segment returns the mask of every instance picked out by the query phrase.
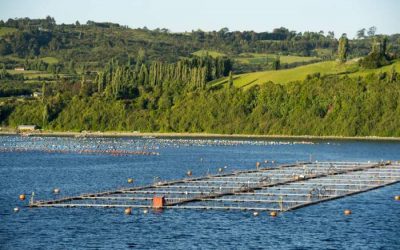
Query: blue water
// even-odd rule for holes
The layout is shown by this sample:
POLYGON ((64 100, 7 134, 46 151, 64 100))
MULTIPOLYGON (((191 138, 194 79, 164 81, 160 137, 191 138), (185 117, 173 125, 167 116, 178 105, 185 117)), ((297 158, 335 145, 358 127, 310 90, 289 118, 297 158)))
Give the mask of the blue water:
POLYGON ((218 168, 226 166, 226 171, 255 168, 256 161, 274 160, 278 163, 313 160, 365 161, 400 160, 400 142, 352 141, 313 141, 313 145, 294 141, 240 141, 210 140, 202 141, 116 138, 100 139, 47 138, 0 136, 0 249, 77 249, 81 248, 104 249, 123 249, 127 248, 146 249, 352 249, 400 249, 400 202, 394 201, 393 197, 400 194, 400 183, 365 193, 285 213, 273 219, 264 212, 255 218, 251 212, 187 210, 168 210, 144 214, 139 210, 134 210, 132 216, 125 216, 122 209, 66 208, 24 208, 25 203, 18 200, 18 194, 35 192, 38 199, 49 199, 54 197, 51 191, 54 187, 61 188, 61 195, 73 195, 128 186, 126 178, 133 177, 137 185, 152 183, 156 176, 164 180, 182 178, 189 169, 195 176, 216 173, 218 168), (108 154, 59 153, 45 150, 57 148, 77 149, 91 147, 100 148, 120 148, 126 150, 140 150, 147 149, 158 152, 159 155, 141 155, 115 156, 108 154), (343 216, 343 209, 351 209, 354 213, 350 216, 343 216), (21 207, 20 213, 13 213, 13 207, 21 207), (25 152, 13 150, 17 148, 32 149, 25 152))

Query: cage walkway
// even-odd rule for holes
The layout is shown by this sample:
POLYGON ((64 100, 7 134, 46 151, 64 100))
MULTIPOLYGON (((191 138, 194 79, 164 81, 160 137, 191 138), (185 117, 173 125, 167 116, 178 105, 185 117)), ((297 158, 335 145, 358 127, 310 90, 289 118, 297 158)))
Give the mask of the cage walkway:
POLYGON ((29 207, 102 207, 113 208, 117 207, 134 208, 163 208, 186 209, 214 209, 237 210, 277 211, 282 212, 296 209, 315 204, 356 194, 400 182, 400 163, 384 162, 367 163, 359 162, 307 162, 255 169, 194 178, 188 178, 174 181, 158 182, 152 185, 128 188, 102 192, 85 194, 44 201, 30 201, 29 207))

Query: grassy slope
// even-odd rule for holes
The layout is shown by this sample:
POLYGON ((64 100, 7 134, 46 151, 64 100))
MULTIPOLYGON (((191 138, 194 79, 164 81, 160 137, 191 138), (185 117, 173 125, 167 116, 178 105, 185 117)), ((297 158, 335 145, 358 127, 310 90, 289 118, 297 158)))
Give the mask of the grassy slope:
MULTIPOLYGON (((243 64, 261 64, 270 63, 276 59, 276 55, 274 54, 256 53, 243 53, 241 54, 232 58, 243 64)), ((318 58, 316 57, 310 57, 286 55, 281 55, 280 58, 280 62, 282 63, 286 63, 291 64, 289 63, 304 62, 309 62, 314 60, 318 60, 318 58)), ((209 50, 200 50, 193 53, 191 54, 198 56, 204 56, 208 54, 209 55, 215 58, 216 57, 226 56, 226 54, 215 51, 209 50)))
POLYGON ((216 52, 218 51, 204 50, 200 50, 198 51, 197 51, 191 54, 198 56, 206 56, 207 54, 212 57, 216 58, 217 57, 221 57, 226 55, 224 53, 216 52))
MULTIPOLYGON (((236 75, 234 78, 234 85, 237 87, 249 87, 258 84, 262 84, 271 81, 277 83, 283 84, 294 81, 303 80, 309 75, 316 73, 320 73, 321 75, 336 74, 348 74, 352 77, 360 76, 364 76, 370 73, 377 73, 385 71, 387 72, 395 65, 397 71, 400 71, 400 61, 396 61, 394 64, 386 66, 379 69, 364 70, 360 69, 355 61, 351 61, 344 64, 340 64, 335 61, 327 61, 323 62, 315 63, 290 69, 275 71, 265 71, 236 75)), ((227 78, 225 78, 213 83, 213 85, 223 84, 223 83, 227 82, 227 78)))
POLYGON ((386 72, 390 72, 390 71, 392 68, 394 66, 397 72, 400 72, 400 60, 398 60, 396 61, 390 65, 385 66, 378 69, 366 69, 362 70, 349 74, 349 76, 354 77, 361 76, 365 76, 372 73, 386 72))
MULTIPOLYGON (((9 55, 5 56, 2 56, 4 57, 0 59, 7 59, 18 62, 22 64, 26 63, 25 62, 25 58, 20 58, 15 56, 9 55)), ((46 63, 51 64, 55 64, 59 62, 59 60, 57 58, 48 56, 50 57, 43 57, 38 59, 41 60, 46 63)), ((36 59, 27 59, 31 62, 35 60, 36 59)))
MULTIPOLYGON (((245 53, 238 55, 240 56, 233 58, 235 59, 241 63, 246 64, 262 64, 269 63, 273 62, 276 58, 276 54, 250 53, 245 53)), ((318 60, 318 58, 316 57, 312 57, 294 56, 290 55, 284 56, 286 55, 281 55, 280 58, 280 62, 282 63, 286 63, 288 64, 298 62, 310 62, 308 61, 318 60)))
POLYGON ((59 62, 59 60, 57 58, 53 57, 44 57, 39 59, 46 63, 51 64, 55 64, 59 62))
POLYGON ((13 74, 23 74, 25 79, 36 79, 40 77, 43 78, 51 78, 55 76, 51 73, 40 71, 29 70, 21 71, 11 70, 7 70, 8 73, 13 74))

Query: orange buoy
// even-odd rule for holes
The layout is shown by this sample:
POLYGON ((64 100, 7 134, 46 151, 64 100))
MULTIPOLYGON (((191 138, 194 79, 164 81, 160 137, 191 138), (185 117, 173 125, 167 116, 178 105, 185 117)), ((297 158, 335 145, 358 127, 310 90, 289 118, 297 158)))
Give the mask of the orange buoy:
POLYGON ((187 171, 187 176, 192 176, 192 171, 190 170, 187 171))
POLYGON ((128 178, 127 182, 130 184, 134 182, 135 181, 131 178, 128 178))
POLYGON ((260 166, 261 165, 260 162, 256 162, 256 168, 258 169, 260 166))
POLYGON ((275 211, 271 211, 270 214, 271 217, 275 217, 279 214, 275 211))
POLYGON ((131 215, 132 211, 133 210, 129 207, 125 209, 124 212, 126 215, 131 215))
POLYGON ((26 197, 25 194, 20 194, 19 196, 19 200, 21 200, 21 201, 25 200, 26 197))
POLYGON ((352 213, 352 211, 348 209, 346 209, 345 211, 344 209, 344 214, 347 215, 351 215, 352 213))
POLYGON ((398 195, 393 198, 397 201, 400 201, 400 196, 398 195))

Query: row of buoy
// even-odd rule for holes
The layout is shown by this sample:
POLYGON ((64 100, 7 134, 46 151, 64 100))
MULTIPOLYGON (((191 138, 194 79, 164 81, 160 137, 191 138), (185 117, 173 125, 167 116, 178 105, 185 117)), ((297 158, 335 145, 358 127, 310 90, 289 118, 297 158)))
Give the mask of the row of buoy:
MULTIPOLYGON (((278 212, 274 211, 272 211, 268 214, 272 217, 276 217, 278 214, 278 212)), ((259 212, 258 211, 254 211, 253 214, 253 216, 259 216, 259 212)))
POLYGON ((282 145, 288 145, 307 144, 305 145, 311 144, 315 144, 314 142, 306 141, 298 141, 294 142, 286 141, 280 141, 262 140, 258 141, 242 140, 233 140, 211 139, 165 139, 167 138, 160 139, 160 138, 155 141, 163 146, 172 146, 176 147, 181 146, 229 146, 252 145, 259 146, 282 145))
MULTIPOLYGON (((131 215, 132 213, 132 208, 129 207, 124 209, 124 214, 127 215, 131 215)), ((143 209, 143 213, 146 214, 150 211, 147 209, 143 209)))
MULTIPOLYGON (((276 217, 278 214, 278 212, 274 211, 272 211, 268 214, 272 217, 276 217)), ((351 215, 352 213, 352 211, 348 209, 347 209, 345 210, 344 211, 344 215, 351 215)), ((258 211, 254 211, 256 212, 253 212, 253 216, 259 216, 259 212, 258 211)))
MULTIPOLYGON (((20 194, 18 198, 20 199, 18 200, 24 201, 26 199, 26 195, 24 194, 20 194)), ((61 190, 59 188, 55 188, 51 191, 55 194, 59 194, 61 190)))
MULTIPOLYGON (((275 164, 275 161, 274 160, 268 161, 270 160, 264 160, 265 165, 266 164, 271 163, 271 164, 275 164)), ((259 169, 261 165, 261 162, 256 162, 256 169, 259 169)))
POLYGON ((159 155, 159 152, 147 151, 139 151, 117 150, 94 150, 88 149, 78 150, 74 150, 52 149, 39 149, 17 148, 12 148, 14 149, 8 148, 10 149, 1 149, 0 152, 36 152, 57 153, 63 153, 70 154, 68 153, 87 154, 109 154, 113 156, 117 156, 138 155, 159 155))
MULTIPOLYGON (((124 214, 127 215, 131 215, 132 213, 132 208, 129 207, 124 209, 124 214)), ((344 215, 348 216, 352 214, 352 212, 350 209, 346 209, 343 211, 344 215)), ((278 214, 278 212, 274 211, 272 211, 268 214, 272 217, 276 217, 278 214)), ((21 210, 17 207, 16 207, 12 210, 16 213, 17 213, 21 210)), ((253 216, 258 216, 261 214, 257 211, 254 211, 253 214, 253 216)), ((25 199, 25 195, 20 195, 20 200, 24 200, 25 199)), ((148 209, 144 209, 143 212, 145 214, 146 214, 150 211, 148 209)), ((395 196, 395 200, 396 200, 400 201, 400 196, 395 196)))
MULTIPOLYGON (((222 173, 226 170, 224 169, 227 169, 227 166, 222 167, 224 168, 221 167, 217 169, 218 173, 222 173)), ((188 170, 186 173, 187 176, 190 177, 194 174, 193 173, 192 170, 188 170)))

